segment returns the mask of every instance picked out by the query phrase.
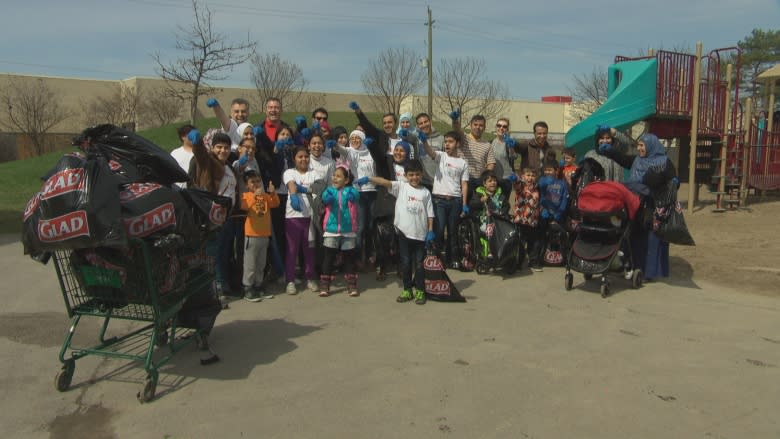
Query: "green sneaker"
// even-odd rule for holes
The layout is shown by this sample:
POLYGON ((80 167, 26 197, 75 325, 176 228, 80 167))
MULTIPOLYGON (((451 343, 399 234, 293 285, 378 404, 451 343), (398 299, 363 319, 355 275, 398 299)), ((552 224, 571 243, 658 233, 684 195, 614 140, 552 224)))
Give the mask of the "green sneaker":
POLYGON ((400 303, 403 303, 409 301, 413 299, 412 293, 410 290, 404 289, 401 294, 397 297, 396 301, 400 303))
POLYGON ((414 291, 415 304, 421 305, 425 304, 427 300, 424 291, 416 289, 414 291))

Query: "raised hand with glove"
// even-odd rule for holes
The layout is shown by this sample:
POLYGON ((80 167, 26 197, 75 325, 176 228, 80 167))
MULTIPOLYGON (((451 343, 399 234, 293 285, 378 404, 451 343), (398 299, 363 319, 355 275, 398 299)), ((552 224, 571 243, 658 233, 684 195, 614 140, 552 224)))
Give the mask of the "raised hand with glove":
POLYGON ((418 140, 423 143, 427 141, 427 135, 423 132, 418 130, 417 135, 418 140))
POLYGON ((508 148, 514 148, 516 145, 516 141, 507 133, 503 135, 503 140, 505 144, 508 148))
POLYGON ((194 129, 190 130, 187 136, 188 140, 194 145, 195 145, 202 141, 202 137, 200 133, 197 129, 194 129))
POLYGON ((357 102, 353 101, 349 102, 349 108, 353 110, 354 111, 359 111, 360 109, 360 108, 357 102))
POLYGON ((449 116, 452 121, 455 121, 459 119, 461 114, 459 108, 458 108, 453 109, 449 114, 449 116))
POLYGON ((264 133, 264 128, 260 125, 254 125, 252 129, 253 134, 256 138, 257 137, 264 133))
POLYGON ((214 98, 209 98, 206 103, 207 107, 210 108, 215 108, 213 107, 219 106, 219 102, 214 98))

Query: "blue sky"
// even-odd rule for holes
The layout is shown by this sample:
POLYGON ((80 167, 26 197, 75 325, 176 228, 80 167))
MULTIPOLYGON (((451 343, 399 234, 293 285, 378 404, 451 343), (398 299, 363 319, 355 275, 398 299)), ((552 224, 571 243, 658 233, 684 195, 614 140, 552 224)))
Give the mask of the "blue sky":
MULTIPOLYGON (((735 45, 755 28, 770 29, 780 28, 780 0, 659 0, 639 2, 602 0, 577 1, 551 0, 540 1, 452 0, 445 1, 319 0, 276 1, 204 1, 213 12, 215 28, 233 41, 248 37, 258 42, 258 52, 275 53, 300 65, 312 91, 363 92, 360 78, 369 60, 388 47, 407 47, 424 57, 427 49, 426 6, 430 6, 434 17, 433 46, 434 66, 442 58, 474 56, 487 60, 487 78, 506 82, 513 98, 535 100, 546 95, 566 95, 574 74, 590 73, 594 67, 608 66, 616 54, 635 56, 648 48, 695 48, 697 40, 702 42, 706 51, 735 45)), ((193 20, 190 0, 40 0, 35 2, 11 0, 4 7, 0 57, 0 72, 106 79, 122 79, 134 76, 156 76, 151 53, 159 51, 164 59, 172 60, 184 54, 175 50, 176 25, 189 26, 193 20)), ((230 79, 213 85, 251 87, 248 64, 226 73, 230 79)))

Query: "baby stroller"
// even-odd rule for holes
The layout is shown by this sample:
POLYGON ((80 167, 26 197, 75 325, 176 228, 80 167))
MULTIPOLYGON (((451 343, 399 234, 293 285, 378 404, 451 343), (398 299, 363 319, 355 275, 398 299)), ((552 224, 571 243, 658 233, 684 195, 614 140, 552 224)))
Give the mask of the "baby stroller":
POLYGON ((600 293, 603 298, 610 294, 610 286, 607 276, 616 258, 622 257, 621 263, 624 277, 631 280, 632 288, 640 288, 643 279, 641 269, 634 267, 629 238, 630 234, 631 224, 640 206, 640 198, 626 189, 622 184, 610 181, 604 182, 597 181, 589 184, 582 189, 577 204, 581 220, 576 227, 576 236, 569 252, 566 264, 565 279, 565 290, 571 290, 573 285, 573 271, 583 273, 585 280, 590 280, 595 275, 601 275, 600 293))
POLYGON ((486 204, 485 211, 487 218, 484 229, 479 231, 476 247, 476 270, 478 274, 485 274, 492 270, 503 270, 505 274, 511 275, 520 267, 524 253, 521 245, 522 241, 517 227, 506 217, 490 211, 486 204))

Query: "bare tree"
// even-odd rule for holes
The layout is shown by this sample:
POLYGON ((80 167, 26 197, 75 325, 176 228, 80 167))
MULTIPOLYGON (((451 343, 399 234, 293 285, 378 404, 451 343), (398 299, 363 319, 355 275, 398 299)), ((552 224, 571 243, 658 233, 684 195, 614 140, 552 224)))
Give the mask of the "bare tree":
POLYGON ((486 80, 486 64, 484 59, 469 57, 464 58, 442 59, 436 71, 434 87, 435 93, 438 97, 439 107, 443 112, 448 113, 459 107, 464 120, 471 116, 479 114, 488 119, 497 117, 508 108, 509 93, 507 85, 499 81, 486 80))
POLYGON ((70 117, 68 110, 62 105, 60 95, 46 84, 43 79, 27 80, 11 77, 0 93, 0 102, 7 111, 7 120, 3 122, 8 128, 16 130, 28 136, 33 146, 35 155, 40 155, 46 152, 45 142, 46 138, 46 133, 59 123, 70 117))
POLYGON ((376 107, 382 111, 399 114, 402 101, 418 90, 426 80, 425 72, 419 62, 420 56, 407 48, 396 49, 390 48, 381 52, 376 59, 371 60, 367 69, 363 74, 361 78, 364 89, 376 107))
POLYGON ((256 42, 250 41, 248 35, 246 41, 235 43, 228 43, 225 35, 217 32, 213 28, 212 14, 207 6, 200 7, 197 0, 191 0, 195 19, 190 27, 177 26, 176 39, 176 49, 184 51, 189 55, 168 63, 163 62, 159 52, 151 55, 157 64, 156 72, 168 85, 168 93, 190 104, 190 123, 194 124, 199 97, 213 93, 215 89, 209 85, 209 81, 218 81, 228 78, 222 72, 242 63, 249 59, 256 46, 256 42))
POLYGON ((165 125, 175 122, 181 119, 181 100, 165 93, 152 93, 145 98, 139 110, 140 114, 144 115, 144 121, 156 126, 165 125))
POLYGON ((103 123, 108 123, 120 126, 127 123, 136 123, 143 98, 140 90, 136 87, 120 83, 112 86, 111 92, 106 96, 99 96, 81 105, 85 108, 85 114, 84 118, 87 125, 95 125, 103 123))
POLYGON ((590 74, 573 75, 573 86, 567 87, 572 100, 572 114, 578 122, 587 117, 603 104, 607 100, 608 86, 608 76, 607 69, 603 67, 594 67, 590 74))
POLYGON ((254 53, 251 58, 251 71, 250 76, 257 90, 258 98, 262 108, 267 99, 271 97, 279 98, 289 108, 296 108, 305 90, 307 83, 302 70, 296 63, 281 58, 280 54, 276 53, 263 55, 254 53))

